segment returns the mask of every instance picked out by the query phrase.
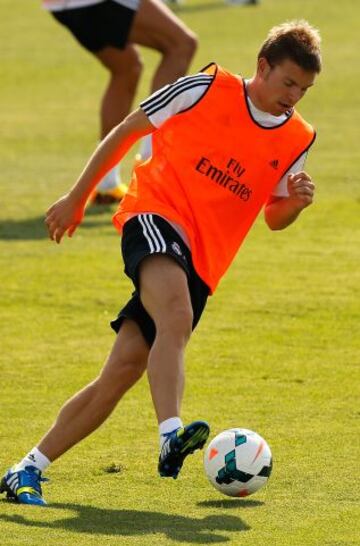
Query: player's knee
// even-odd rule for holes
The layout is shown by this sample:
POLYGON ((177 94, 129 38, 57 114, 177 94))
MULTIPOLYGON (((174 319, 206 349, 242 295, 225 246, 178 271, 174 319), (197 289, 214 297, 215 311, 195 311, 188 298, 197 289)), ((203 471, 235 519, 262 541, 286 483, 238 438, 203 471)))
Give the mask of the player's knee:
POLYGON ((111 366, 111 373, 107 370, 102 373, 95 382, 96 384, 98 395, 102 398, 116 401, 130 388, 140 379, 144 372, 146 367, 146 363, 135 359, 125 359, 111 366))
POLYGON ((172 35, 173 36, 160 37, 157 49, 165 56, 172 58, 174 63, 177 63, 180 67, 180 72, 185 72, 196 51, 198 44, 197 36, 191 30, 181 30, 172 35))
POLYGON ((131 93, 135 94, 140 78, 142 71, 143 66, 142 65, 141 61, 139 59, 139 62, 129 67, 128 71, 125 78, 121 79, 131 93))
POLYGON ((137 84, 142 73, 143 67, 143 63, 140 55, 137 50, 130 48, 123 52, 123 54, 110 55, 109 58, 103 55, 100 59, 104 65, 109 71, 112 77, 121 79, 124 83, 128 82, 132 82, 133 84, 137 84))
POLYGON ((177 57, 182 59, 188 62, 190 62, 194 55, 197 49, 198 45, 198 40, 196 35, 192 31, 188 31, 183 33, 177 42, 176 47, 175 45, 176 53, 177 57))
POLYGON ((121 78, 122 84, 132 88, 136 88, 142 73, 143 67, 142 59, 138 58, 133 58, 129 63, 125 65, 120 65, 114 68, 112 72, 113 77, 121 78))
POLYGON ((145 370, 146 366, 145 362, 130 358, 126 359, 125 359, 120 363, 117 370, 114 375, 113 379, 115 383, 120 389, 122 385, 127 389, 129 388, 141 377, 145 370))
POLYGON ((131 75, 132 79, 136 81, 137 83, 140 78, 143 70, 143 62, 140 56, 138 55, 134 58, 132 63, 129 68, 129 72, 131 75))
POLYGON ((193 313, 190 306, 182 303, 173 303, 168 313, 166 313, 156 325, 157 332, 160 336, 162 334, 174 341, 178 340, 178 342, 182 344, 187 342, 190 337, 192 331, 193 313))
POLYGON ((197 36, 193 32, 189 32, 187 36, 187 43, 186 45, 190 59, 192 59, 196 52, 198 47, 198 40, 197 36))

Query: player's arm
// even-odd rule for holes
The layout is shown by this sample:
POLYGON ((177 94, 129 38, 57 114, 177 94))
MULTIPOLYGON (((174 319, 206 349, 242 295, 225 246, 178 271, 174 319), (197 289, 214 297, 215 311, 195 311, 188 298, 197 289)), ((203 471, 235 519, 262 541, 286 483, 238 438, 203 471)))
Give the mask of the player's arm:
POLYGON ((304 208, 312 204, 314 196, 315 186, 309 174, 304 171, 300 171, 295 174, 288 174, 287 183, 288 197, 283 197, 271 196, 265 207, 265 219, 268 226, 271 230, 282 230, 294 222, 304 208))
POLYGON ((75 184, 68 193, 55 202, 47 211, 45 221, 51 239, 59 243, 66 232, 71 237, 83 219, 86 203, 92 191, 109 170, 113 168, 119 162, 134 143, 141 137, 152 132, 155 128, 142 110, 138 109, 112 130, 98 146, 75 184))

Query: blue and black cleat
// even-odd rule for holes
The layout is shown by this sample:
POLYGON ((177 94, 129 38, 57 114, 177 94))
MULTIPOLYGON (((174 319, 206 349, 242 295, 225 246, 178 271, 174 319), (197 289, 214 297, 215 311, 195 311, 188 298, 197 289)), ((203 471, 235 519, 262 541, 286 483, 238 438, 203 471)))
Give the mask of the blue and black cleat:
POLYGON ((42 495, 41 483, 49 480, 41 476, 41 471, 33 466, 26 466, 25 468, 17 471, 12 469, 9 470, 2 479, 0 485, 0 493, 6 492, 7 499, 23 504, 36 505, 45 505, 47 504, 42 495))
POLYGON ((178 429, 167 435, 167 437, 161 449, 159 459, 158 470, 161 477, 171 477, 176 479, 182 467, 185 458, 196 450, 203 448, 210 433, 209 425, 203 421, 196 421, 188 425, 178 429))

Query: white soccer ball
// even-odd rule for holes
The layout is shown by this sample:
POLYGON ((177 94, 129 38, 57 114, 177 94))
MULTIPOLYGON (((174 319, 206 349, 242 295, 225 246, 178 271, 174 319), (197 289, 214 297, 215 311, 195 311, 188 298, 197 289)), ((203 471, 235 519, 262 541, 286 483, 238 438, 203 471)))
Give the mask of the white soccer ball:
POLYGON ((205 472, 211 484, 223 494, 234 497, 244 497, 254 493, 266 484, 271 473, 272 467, 272 454, 267 442, 257 433, 247 429, 235 428, 221 432, 209 444, 205 453, 204 460, 205 472))

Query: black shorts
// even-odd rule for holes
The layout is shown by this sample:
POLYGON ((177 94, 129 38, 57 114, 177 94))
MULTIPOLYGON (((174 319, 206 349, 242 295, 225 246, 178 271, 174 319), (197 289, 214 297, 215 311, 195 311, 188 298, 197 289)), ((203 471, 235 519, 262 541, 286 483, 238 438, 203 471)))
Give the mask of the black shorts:
POLYGON ((198 275, 194 269, 190 250, 178 233, 166 220, 159 216, 148 213, 135 216, 124 224, 121 247, 126 273, 134 283, 135 289, 130 300, 120 311, 116 319, 110 323, 113 329, 118 332, 125 317, 134 320, 140 328, 150 347, 155 339, 156 331, 154 322, 141 303, 139 293, 138 271, 141 261, 148 256, 156 254, 170 256, 183 268, 187 275, 193 313, 193 329, 195 328, 204 310, 209 292, 209 288, 198 275))
POLYGON ((128 8, 118 3, 111 0, 97 4, 83 7, 51 12, 57 21, 66 26, 83 47, 94 53, 99 51, 108 46, 114 47, 118 49, 124 49, 127 43, 128 37, 136 11, 128 8))

